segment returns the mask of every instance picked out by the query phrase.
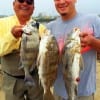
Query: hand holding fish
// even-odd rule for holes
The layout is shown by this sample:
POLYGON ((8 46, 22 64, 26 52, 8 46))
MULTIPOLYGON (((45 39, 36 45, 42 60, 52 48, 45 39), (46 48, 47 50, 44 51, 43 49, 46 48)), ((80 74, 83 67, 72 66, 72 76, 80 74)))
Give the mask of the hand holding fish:
POLYGON ((91 48, 91 44, 93 36, 93 29, 88 27, 89 26, 85 26, 81 32, 80 33, 81 46, 82 48, 81 49, 81 53, 84 53, 90 50, 91 48))
POLYGON ((90 50, 92 46, 91 47, 93 40, 94 42, 94 38, 92 34, 84 33, 80 33, 80 37, 81 45, 81 53, 84 53, 90 50))
POLYGON ((11 32, 15 38, 18 38, 22 36, 23 30, 22 31, 23 25, 18 25, 20 26, 14 26, 11 31, 11 32))
POLYGON ((83 48, 87 46, 91 46, 92 41, 94 38, 92 34, 84 33, 83 32, 81 33, 80 34, 81 45, 83 48))

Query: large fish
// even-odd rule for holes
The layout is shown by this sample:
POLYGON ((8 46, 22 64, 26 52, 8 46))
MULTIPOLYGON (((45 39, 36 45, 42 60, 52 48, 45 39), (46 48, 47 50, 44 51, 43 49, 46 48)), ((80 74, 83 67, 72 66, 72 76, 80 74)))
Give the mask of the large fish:
POLYGON ((68 94, 68 100, 75 100, 77 97, 77 87, 80 80, 80 75, 79 77, 80 72, 83 68, 83 62, 81 52, 80 54, 81 47, 79 33, 80 35, 80 29, 78 28, 74 28, 72 32, 68 35, 65 41, 65 44, 63 56, 62 62, 63 60, 63 73, 65 84, 66 90, 68 94))
POLYGON ((57 76, 57 71, 59 59, 59 54, 58 45, 56 40, 54 36, 47 31, 45 36, 43 36, 40 42, 39 53, 37 61, 38 68, 38 72, 41 85, 43 86, 44 92, 43 100, 54 100, 54 98, 51 91, 50 90, 50 89, 55 81, 55 80, 57 76))
POLYGON ((34 70, 36 66, 36 61, 39 49, 39 38, 38 29, 38 25, 35 21, 31 20, 31 21, 27 23, 27 25, 23 27, 23 31, 21 43, 20 52, 20 60, 21 64, 20 69, 22 69, 23 67, 25 74, 25 80, 26 84, 31 85, 35 85, 34 82, 34 81, 31 75, 30 76, 30 71, 34 70))

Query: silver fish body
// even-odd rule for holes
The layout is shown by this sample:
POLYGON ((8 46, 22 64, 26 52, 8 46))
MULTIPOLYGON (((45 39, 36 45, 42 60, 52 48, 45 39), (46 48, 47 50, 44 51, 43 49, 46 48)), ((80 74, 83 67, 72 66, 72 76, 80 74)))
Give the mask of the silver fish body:
POLYGON ((50 89, 55 81, 55 80, 57 76, 58 60, 59 62, 58 58, 59 60, 59 52, 57 42, 55 38, 52 34, 47 33, 41 40, 40 42, 39 53, 37 62, 38 66, 38 72, 41 85, 43 86, 44 92, 43 100, 54 100, 54 98, 50 90, 50 89))
POLYGON ((26 84, 31 85, 35 84, 34 83, 34 81, 31 75, 30 76, 30 71, 35 69, 36 65, 36 61, 39 49, 39 37, 38 30, 36 26, 36 22, 32 21, 30 21, 25 27, 24 25, 23 31, 21 43, 20 52, 20 60, 21 64, 20 69, 23 68, 25 73, 25 80, 26 84))
POLYGON ((76 100, 77 96, 77 87, 80 80, 80 75, 79 77, 80 72, 83 68, 83 62, 81 52, 80 54, 81 47, 79 33, 80 35, 80 29, 78 28, 74 28, 76 29, 72 29, 74 30, 68 35, 66 41, 65 39, 65 44, 63 56, 63 61, 62 59, 63 63, 63 73, 65 84, 66 90, 68 94, 68 100, 76 100))

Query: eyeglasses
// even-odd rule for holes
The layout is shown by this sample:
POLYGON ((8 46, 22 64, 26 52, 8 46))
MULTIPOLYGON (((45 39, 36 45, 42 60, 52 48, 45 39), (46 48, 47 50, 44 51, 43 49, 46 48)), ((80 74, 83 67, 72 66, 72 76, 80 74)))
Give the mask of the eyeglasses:
POLYGON ((32 5, 34 2, 34 0, 16 0, 20 3, 24 3, 25 1, 28 5, 32 5))

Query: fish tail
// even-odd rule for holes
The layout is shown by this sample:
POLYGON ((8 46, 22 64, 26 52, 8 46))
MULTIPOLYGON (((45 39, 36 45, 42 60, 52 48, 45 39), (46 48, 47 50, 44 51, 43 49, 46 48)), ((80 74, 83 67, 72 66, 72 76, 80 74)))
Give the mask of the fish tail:
POLYGON ((43 98, 43 100, 55 100, 53 94, 50 92, 52 91, 44 93, 43 98))
POLYGON ((31 86, 35 86, 35 82, 32 77, 31 75, 26 76, 26 74, 24 80, 26 85, 31 86))

